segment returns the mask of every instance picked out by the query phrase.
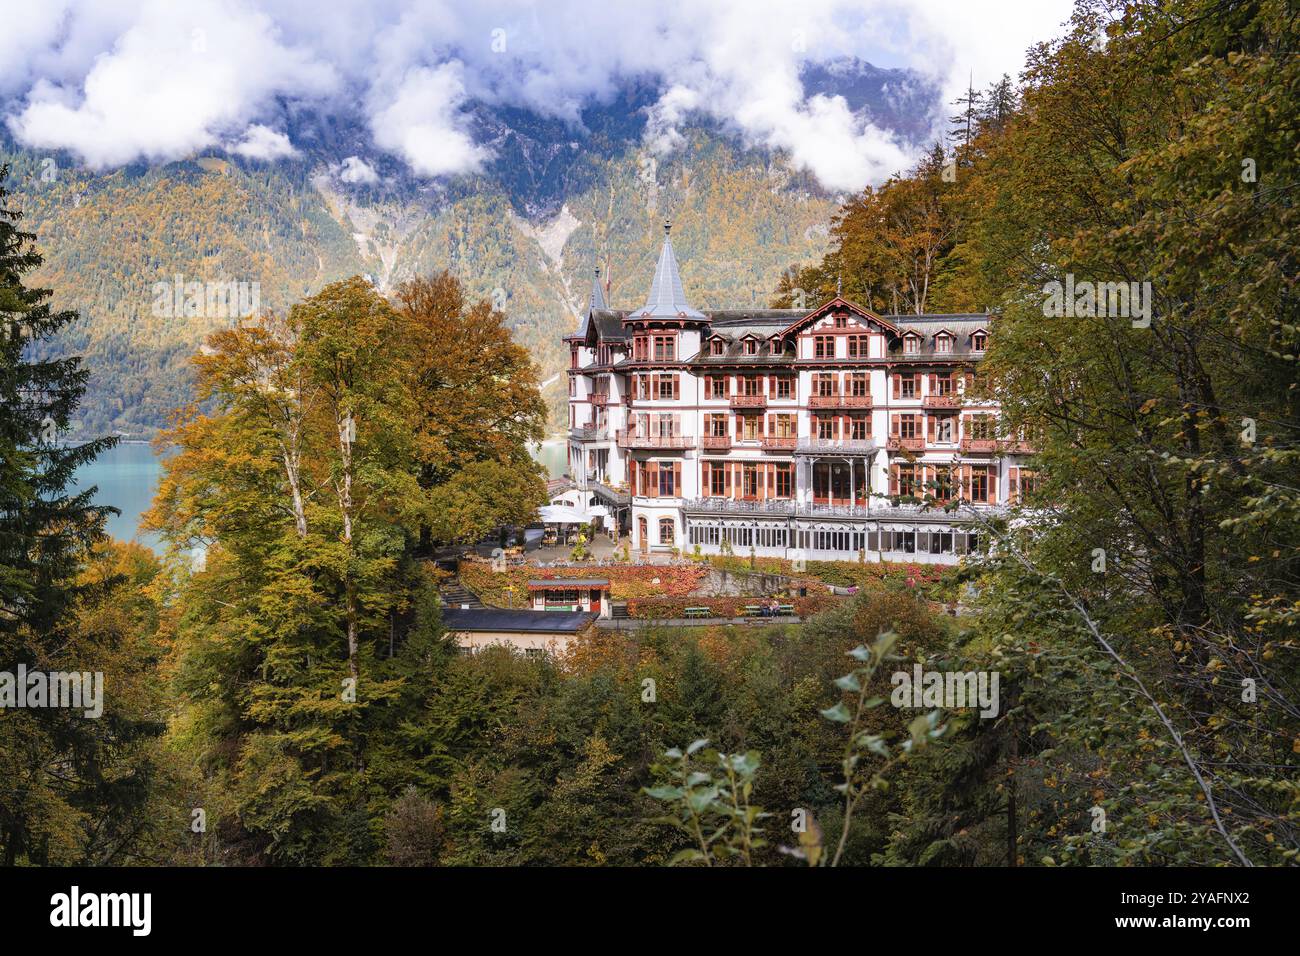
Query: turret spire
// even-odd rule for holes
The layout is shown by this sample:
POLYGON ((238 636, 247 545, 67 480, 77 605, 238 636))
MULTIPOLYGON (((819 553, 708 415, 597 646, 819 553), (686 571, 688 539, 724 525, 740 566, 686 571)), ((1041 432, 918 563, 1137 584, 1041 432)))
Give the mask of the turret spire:
POLYGON ((601 270, 598 263, 594 270, 594 274, 589 301, 589 310, 607 310, 608 308, 603 286, 601 280, 601 270))
POLYGON ((631 314, 636 317, 705 319, 704 314, 692 308, 687 302, 670 237, 671 219, 666 218, 664 222, 665 236, 646 304, 631 314))

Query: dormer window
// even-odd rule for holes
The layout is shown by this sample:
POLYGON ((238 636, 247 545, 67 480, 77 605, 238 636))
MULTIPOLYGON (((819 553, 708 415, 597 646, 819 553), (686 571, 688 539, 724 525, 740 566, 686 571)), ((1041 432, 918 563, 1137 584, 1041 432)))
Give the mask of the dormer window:
POLYGON ((710 341, 710 354, 714 356, 721 356, 724 352, 724 344, 722 340, 716 338, 710 341))
POLYGON ((972 337, 972 349, 976 352, 981 352, 985 351, 987 342, 987 334, 983 331, 976 331, 972 337))
POLYGON ((904 336, 903 343, 903 350, 905 354, 917 354, 920 350, 920 336, 913 333, 909 333, 904 336))
POLYGON ((952 336, 945 332, 941 332, 935 336, 935 351, 938 353, 951 353, 953 340, 952 336))
POLYGON ((758 348, 758 342, 751 338, 745 340, 743 344, 743 353, 750 356, 757 354, 758 348))

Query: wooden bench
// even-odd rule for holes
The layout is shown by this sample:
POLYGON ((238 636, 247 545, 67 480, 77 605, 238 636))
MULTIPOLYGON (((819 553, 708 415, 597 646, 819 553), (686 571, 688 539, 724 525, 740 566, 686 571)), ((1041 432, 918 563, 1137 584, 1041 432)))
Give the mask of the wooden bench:
POLYGON ((795 608, 793 604, 779 604, 777 610, 778 615, 783 616, 795 616, 795 608))
POLYGON ((763 607, 759 605, 746 605, 744 609, 745 616, 754 617, 762 615, 763 607))
POLYGON ((686 618, 706 617, 711 615, 711 608, 700 606, 693 607, 686 607, 683 612, 686 618))

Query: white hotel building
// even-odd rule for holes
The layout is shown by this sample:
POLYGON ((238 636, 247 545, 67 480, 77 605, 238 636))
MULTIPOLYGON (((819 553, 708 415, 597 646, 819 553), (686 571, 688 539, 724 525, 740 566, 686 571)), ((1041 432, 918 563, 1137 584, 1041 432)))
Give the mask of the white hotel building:
POLYGON ((969 507, 955 513, 919 504, 923 495, 993 513, 1015 499, 1033 475, 1021 465, 1028 447, 995 437, 997 404, 967 400, 966 393, 990 335, 988 315, 880 315, 837 297, 811 310, 756 309, 700 312, 686 301, 666 223, 665 239, 645 305, 629 311, 608 309, 598 275, 581 329, 566 339, 571 348, 569 465, 574 488, 564 497, 582 509, 618 515, 636 550, 719 553, 725 540, 735 554, 823 560, 883 560, 953 563, 984 544, 969 507))

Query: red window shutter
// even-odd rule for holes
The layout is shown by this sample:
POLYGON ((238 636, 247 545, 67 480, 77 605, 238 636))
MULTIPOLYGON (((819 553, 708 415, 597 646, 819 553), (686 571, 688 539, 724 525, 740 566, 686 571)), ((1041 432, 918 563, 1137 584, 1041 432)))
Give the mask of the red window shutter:
POLYGON ((989 468, 986 503, 994 503, 998 500, 997 487, 997 483, 998 477, 995 469, 989 468))
POLYGON ((962 465, 961 468, 960 478, 961 486, 960 490, 961 494, 968 499, 971 499, 972 485, 972 466, 968 465, 962 465))
POLYGON ((900 420, 901 416, 898 414, 892 414, 890 417, 890 435, 897 438, 900 434, 900 420))
POLYGON ((927 416, 927 430, 926 428, 927 440, 931 443, 933 443, 935 435, 935 416, 927 416))
POLYGON ((672 378, 672 396, 674 400, 680 399, 680 376, 675 374, 672 378))
POLYGON ((706 376, 704 378, 704 394, 706 398, 712 397, 712 376, 706 376))
POLYGON ((898 400, 901 396, 901 377, 897 374, 891 375, 892 387, 892 397, 898 400))
POLYGON ((701 492, 700 497, 708 497, 711 493, 710 475, 711 471, 711 464, 707 461, 703 461, 700 467, 701 492))
POLYGON ((775 397, 777 393, 777 375, 770 375, 768 385, 769 397, 775 397))
POLYGON ((929 376, 929 394, 938 394, 937 386, 938 378, 937 374, 931 373, 929 376))
POLYGON ((895 464, 890 467, 890 495, 899 495, 899 465, 895 464))
POLYGON ((673 462, 673 473, 672 496, 679 496, 681 492, 681 462, 673 462))
POLYGON ((1009 503, 1014 504, 1018 503, 1019 495, 1019 474, 1020 470, 1018 466, 1009 466, 1009 503))
POLYGON ((730 463, 724 463, 721 465, 724 477, 723 486, 723 490, 724 496, 730 496, 731 492, 731 468, 730 463))

